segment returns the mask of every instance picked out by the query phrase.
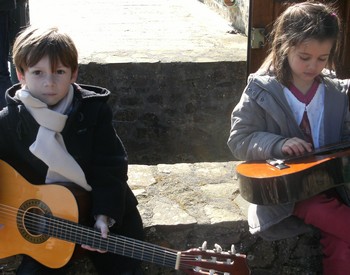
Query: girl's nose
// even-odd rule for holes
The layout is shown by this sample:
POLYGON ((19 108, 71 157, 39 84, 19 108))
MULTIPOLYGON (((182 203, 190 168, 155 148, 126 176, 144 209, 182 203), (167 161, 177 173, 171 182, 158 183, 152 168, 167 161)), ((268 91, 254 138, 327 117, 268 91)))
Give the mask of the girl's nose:
POLYGON ((309 68, 314 69, 317 67, 317 61, 310 61, 309 66, 309 68))

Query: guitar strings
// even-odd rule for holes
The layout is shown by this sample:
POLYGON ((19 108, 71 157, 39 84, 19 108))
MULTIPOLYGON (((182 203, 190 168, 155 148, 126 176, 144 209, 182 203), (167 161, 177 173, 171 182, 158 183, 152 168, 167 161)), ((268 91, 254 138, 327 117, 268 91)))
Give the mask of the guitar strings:
MULTIPOLYGON (((76 241, 81 240, 79 243, 82 244, 89 244, 91 247, 95 243, 100 245, 93 246, 102 250, 106 250, 110 244, 109 245, 109 241, 118 241, 122 243, 117 245, 120 247, 115 247, 114 252, 118 254, 125 255, 125 250, 127 247, 127 245, 132 245, 133 248, 144 244, 140 241, 132 239, 124 238, 124 242, 120 237, 109 234, 107 239, 101 237, 101 233, 91 228, 86 228, 83 226, 76 224, 70 224, 66 222, 59 220, 55 220, 46 216, 39 215, 31 212, 27 212, 25 216, 25 227, 21 222, 16 225, 24 229, 28 229, 33 234, 37 227, 38 222, 42 223, 44 222, 48 232, 50 231, 60 230, 62 234, 62 232, 67 232, 67 228, 74 229, 70 235, 74 234, 78 238, 73 238, 67 234, 63 234, 71 241, 76 239, 76 241), (100 242, 95 242, 95 240, 100 240, 100 242), (87 241, 83 243, 83 239, 87 241)), ((148 255, 146 254, 150 252, 152 253, 150 255, 154 254, 155 256, 159 255, 163 255, 163 253, 159 253, 164 251, 161 247, 153 246, 152 245, 152 249, 147 248, 143 250, 144 257, 148 255)), ((167 253, 164 261, 166 262, 169 255, 171 260, 176 259, 176 253, 178 252, 167 251, 167 253), (171 253, 173 254, 173 258, 171 257, 171 253)), ((7 212, 12 213, 12 217, 16 218, 17 209, 6 206, 4 206, 8 208, 7 212)), ((24 211, 22 210, 18 210, 19 214, 23 215, 24 211)), ((139 258, 142 259, 141 255, 139 258)), ((136 257, 138 255, 133 255, 136 257)))
MULTIPOLYGON (((38 221, 43 222, 43 218, 44 216, 32 213, 27 213, 29 216, 29 214, 31 215, 33 219, 28 221, 33 221, 37 220, 38 221)), ((98 239, 100 239, 100 233, 95 231, 96 230, 89 229, 88 232, 89 233, 93 232, 93 235, 96 239, 96 234, 98 234, 98 239)), ((191 268, 198 266, 196 265, 187 265, 183 264, 180 266, 184 267, 187 266, 191 268)), ((196 260, 198 256, 191 256, 187 258, 189 258, 192 260, 196 260)), ((166 261, 165 260, 162 262, 158 261, 158 262, 158 264, 166 265, 166 261)), ((102 241, 105 241, 105 245, 106 245, 106 243, 108 248, 108 243, 107 239, 102 239, 102 241)), ((155 246, 153 246, 159 248, 163 251, 165 251, 165 249, 161 247, 155 246)), ((131 244, 132 242, 135 246, 135 240, 131 239, 131 244)), ((153 255, 156 251, 157 250, 153 249, 152 253, 153 255)), ((172 264, 168 266, 174 267, 174 265, 172 264)), ((185 257, 181 256, 181 258, 185 259, 185 257)), ((177 251, 172 251, 175 253, 177 253, 177 251)), ((30 224, 28 223, 27 225, 29 226, 30 224)), ((124 253, 120 253, 123 255, 124 255, 124 253)), ((143 259, 142 257, 139 259, 143 259)), ((157 263, 157 262, 153 261, 153 262, 157 263)), ((143 243, 141 242, 140 242, 141 244, 143 243)), ((68 224, 63 224, 66 225, 68 224)), ((14 210, 13 212, 15 212, 14 210)), ((167 252, 169 252, 168 250, 167 252)))
MULTIPOLYGON (((29 214, 35 218, 31 220, 28 221, 33 221, 37 220, 38 221, 43 222, 43 218, 44 216, 32 213, 27 213, 29 216, 29 214)), ((196 265, 190 264, 192 265, 186 264, 185 264, 181 262, 180 267, 184 268, 193 269, 197 267, 198 265, 194 264, 196 265)), ((150 261, 156 263, 157 263, 161 265, 166 265, 167 263, 165 259, 162 261, 150 261)), ((198 257, 192 256, 188 257, 188 256, 186 257, 192 259, 190 260, 195 262, 198 257)), ((94 235, 94 237, 96 237, 95 233, 97 233, 99 238, 97 239, 100 239, 100 233, 95 231, 91 229, 88 231, 93 231, 94 235)), ((161 250, 166 251, 164 248, 157 246, 154 247, 159 247, 161 250)), ((174 266, 172 262, 169 266, 174 268, 174 266)), ((182 259, 186 260, 184 256, 181 256, 181 260, 182 259)), ((134 242, 135 244, 135 240, 131 239, 133 244, 134 242)), ((221 272, 217 272, 214 274, 221 274, 221 272)), ((207 270, 202 268, 201 268, 200 270, 207 270)), ((177 251, 172 251, 175 253, 177 253, 177 251)), ((156 250, 153 250, 153 255, 155 251, 156 250)), ((27 224, 28 226, 31 224, 27 224)), ((143 259, 142 257, 139 259, 143 259)), ((124 255, 123 253, 120 254, 124 255)), ((107 239, 102 239, 105 240, 107 239)))
MULTIPOLYGON (((94 229, 66 220, 61 219, 56 217, 37 214, 33 212, 27 212, 4 204, 0 204, 0 212, 12 217, 12 218, 23 217, 22 219, 25 224, 18 221, 16 225, 32 234, 45 234, 52 232, 55 236, 60 239, 73 241, 74 243, 87 244, 95 248, 138 259, 145 260, 161 265, 175 268, 178 251, 171 249, 166 249, 160 246, 151 244, 138 240, 119 235, 109 234, 107 239, 102 237, 100 232, 94 229), (40 224, 44 224, 43 228, 45 228, 44 232, 35 232, 40 224), (131 251, 128 255, 126 250, 127 246, 132 246, 131 251), (138 248, 140 250, 135 252, 134 248, 138 248), (73 231, 68 231, 68 229, 73 229, 73 231), (114 249, 110 248, 113 244, 114 249), (82 241, 86 239, 86 243, 82 241), (4 207, 4 211, 1 210, 4 207)), ((184 269, 196 269, 200 264, 196 265, 196 260, 197 262, 201 255, 199 251, 197 255, 181 255, 180 267, 184 269)), ((216 274, 223 274, 226 272, 216 271, 216 274)))

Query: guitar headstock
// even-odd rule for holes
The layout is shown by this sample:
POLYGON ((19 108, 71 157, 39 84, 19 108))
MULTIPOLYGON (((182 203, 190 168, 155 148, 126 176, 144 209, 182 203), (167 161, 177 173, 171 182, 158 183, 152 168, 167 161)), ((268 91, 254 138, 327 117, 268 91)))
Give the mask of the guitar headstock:
POLYGON ((215 244, 215 249, 209 251, 206 247, 206 242, 204 242, 202 247, 188 250, 181 252, 179 269, 190 275, 206 274, 213 275, 219 274, 228 275, 249 275, 250 271, 246 260, 246 256, 235 252, 234 246, 232 246, 230 251, 222 251, 222 249, 219 245, 215 244))

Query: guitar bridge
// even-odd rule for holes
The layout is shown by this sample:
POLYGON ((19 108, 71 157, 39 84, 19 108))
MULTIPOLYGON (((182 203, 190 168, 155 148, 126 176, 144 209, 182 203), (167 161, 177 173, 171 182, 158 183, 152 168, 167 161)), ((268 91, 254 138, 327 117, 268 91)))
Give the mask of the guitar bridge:
POLYGON ((267 163, 272 166, 276 168, 281 170, 284 169, 289 168, 289 166, 285 164, 284 160, 278 159, 270 159, 266 160, 267 163))

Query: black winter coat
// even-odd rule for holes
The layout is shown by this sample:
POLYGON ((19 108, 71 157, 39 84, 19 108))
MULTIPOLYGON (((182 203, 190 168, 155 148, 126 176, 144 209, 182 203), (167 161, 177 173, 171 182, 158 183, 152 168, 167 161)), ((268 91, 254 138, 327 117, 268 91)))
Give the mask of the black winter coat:
MULTIPOLYGON (((128 160, 123 144, 115 132, 112 123, 112 112, 107 102, 110 93, 107 89, 91 86, 74 84, 74 93, 73 108, 69 115, 62 134, 68 152, 73 156, 84 172, 88 183, 92 188, 91 192, 93 204, 92 215, 104 214, 116 220, 118 224, 122 223, 123 219, 127 210, 136 210, 137 200, 127 184, 127 174, 128 160)), ((0 158, 11 165, 28 181, 33 184, 44 184, 48 166, 32 154, 29 150, 29 146, 35 141, 39 125, 20 101, 14 98, 15 92, 22 87, 18 84, 10 88, 6 93, 7 106, 0 113, 0 158)))

